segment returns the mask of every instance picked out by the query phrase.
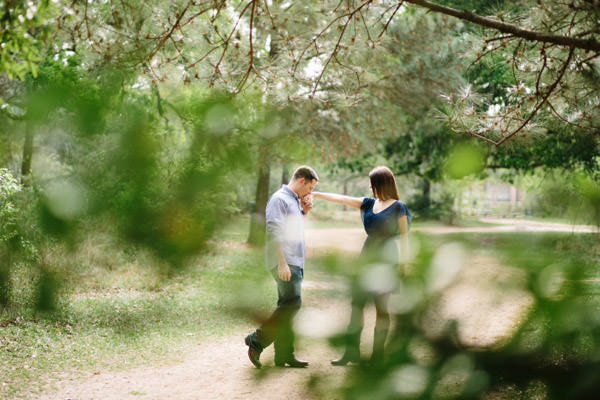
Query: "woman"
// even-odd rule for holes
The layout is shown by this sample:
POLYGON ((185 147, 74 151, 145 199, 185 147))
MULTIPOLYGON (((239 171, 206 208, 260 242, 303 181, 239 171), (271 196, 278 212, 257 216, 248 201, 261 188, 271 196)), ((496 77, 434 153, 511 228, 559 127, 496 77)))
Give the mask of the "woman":
MULTIPOLYGON (((363 223, 367 236, 361 252, 361 264, 382 265, 388 264, 390 267, 403 265, 408 255, 408 242, 407 233, 411 217, 410 213, 404 203, 400 201, 394 175, 390 169, 384 166, 380 166, 373 169, 369 174, 371 188, 373 193, 373 198, 367 197, 353 197, 330 193, 313 192, 314 198, 343 204, 347 206, 360 209, 363 223), (400 249, 395 243, 400 234, 400 249)), ((342 366, 352 362, 360 362, 360 336, 363 326, 363 310, 366 304, 370 299, 374 300, 377 313, 374 337, 373 351, 371 361, 375 362, 382 361, 385 341, 389 330, 390 320, 386 305, 390 289, 376 290, 369 290, 364 288, 359 279, 354 279, 352 286, 352 312, 347 332, 347 339, 345 352, 341 358, 331 361, 332 365, 342 366)))

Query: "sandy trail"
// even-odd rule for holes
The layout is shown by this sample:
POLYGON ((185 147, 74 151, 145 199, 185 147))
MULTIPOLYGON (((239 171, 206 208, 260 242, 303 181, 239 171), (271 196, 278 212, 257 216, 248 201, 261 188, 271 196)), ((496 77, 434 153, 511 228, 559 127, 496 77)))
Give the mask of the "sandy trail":
MULTIPOLYGON (((271 346, 265 350, 261 356, 264 366, 260 372, 251 365, 246 354, 247 347, 243 344, 244 331, 236 335, 219 339, 214 342, 203 344, 191 349, 181 360, 164 365, 144 367, 128 371, 103 373, 84 378, 74 378, 57 383, 58 390, 43 395, 40 399, 54 400, 63 399, 99 400, 144 399, 200 399, 204 400, 229 399, 235 400, 304 399, 315 397, 307 390, 307 381, 315 374, 325 378, 319 386, 335 387, 341 385, 343 378, 343 369, 330 366, 329 360, 336 355, 336 351, 327 346, 324 341, 304 338, 298 342, 297 353, 299 357, 310 360, 311 366, 305 369, 278 368, 273 366, 273 351, 271 346), (285 397, 281 396, 285 389, 285 397)), ((335 306, 321 312, 330 313, 330 318, 337 318, 337 310, 335 306)))
MULTIPOLYGON (((250 326, 236 334, 190 348, 182 359, 163 365, 154 365, 133 370, 67 378, 52 384, 53 388, 38 398, 46 400, 73 399, 83 400, 138 399, 242 399, 246 400, 305 399, 316 398, 315 393, 308 392, 306 383, 315 375, 323 377, 316 389, 339 387, 343 382, 346 368, 332 367, 329 361, 340 353, 328 346, 324 338, 300 336, 297 347, 297 356, 309 360, 311 364, 308 369, 274 368, 272 345, 264 351, 261 358, 265 366, 261 372, 268 372, 262 379, 256 380, 259 373, 249 362, 242 337, 254 328, 250 326)), ((446 323, 453 319, 459 322, 459 339, 467 346, 488 346, 499 342, 513 331, 533 300, 526 290, 513 285, 511 295, 506 296, 506 282, 517 282, 523 278, 519 270, 504 266, 484 255, 458 255, 464 258, 446 279, 443 295, 427 315, 424 326, 430 336, 439 334, 446 323)), ((302 312, 297 320, 319 321, 321 334, 341 330, 347 322, 349 306, 345 301, 332 299, 325 304, 317 304, 310 295, 310 290, 339 288, 340 283, 322 279, 315 273, 316 278, 305 281, 306 294, 302 312)), ((331 248, 347 252, 358 252, 365 237, 361 229, 319 229, 307 231, 307 247, 311 250, 309 256, 331 248)), ((373 310, 368 308, 365 320, 367 324, 363 332, 363 349, 367 355, 372 335, 373 310)), ((457 228, 420 229, 439 234, 454 232, 457 228)), ((565 229, 570 232, 573 227, 551 225, 548 230, 565 229)), ((501 227, 477 228, 481 231, 502 231, 501 227)), ((513 223, 509 227, 513 230, 523 230, 523 224, 513 223)), ((472 227, 460 230, 471 232, 472 227)), ((536 224, 536 230, 545 228, 536 224)), ((340 398, 330 394, 329 399, 340 398)), ((445 249, 451 253, 457 249, 445 249)))

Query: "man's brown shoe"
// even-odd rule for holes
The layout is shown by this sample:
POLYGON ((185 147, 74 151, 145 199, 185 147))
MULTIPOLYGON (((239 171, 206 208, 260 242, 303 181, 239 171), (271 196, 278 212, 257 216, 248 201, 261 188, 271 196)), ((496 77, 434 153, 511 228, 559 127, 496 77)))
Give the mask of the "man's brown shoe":
POLYGON ((245 343, 248 347, 248 356, 253 365, 255 365, 256 368, 260 369, 262 365, 259 359, 260 357, 260 352, 252 347, 251 345, 250 338, 248 335, 245 339, 245 343))

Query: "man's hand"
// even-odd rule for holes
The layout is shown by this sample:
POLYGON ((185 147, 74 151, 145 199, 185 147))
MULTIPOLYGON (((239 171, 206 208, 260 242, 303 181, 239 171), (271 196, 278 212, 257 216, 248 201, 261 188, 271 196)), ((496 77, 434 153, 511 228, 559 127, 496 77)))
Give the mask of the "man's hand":
POLYGON ((305 215, 306 214, 307 214, 312 210, 313 206, 313 199, 311 194, 304 196, 301 201, 301 205, 305 215))
POLYGON ((291 271, 287 263, 283 263, 282 265, 281 262, 278 266, 278 274, 279 278, 283 281, 290 281, 291 277, 291 271))

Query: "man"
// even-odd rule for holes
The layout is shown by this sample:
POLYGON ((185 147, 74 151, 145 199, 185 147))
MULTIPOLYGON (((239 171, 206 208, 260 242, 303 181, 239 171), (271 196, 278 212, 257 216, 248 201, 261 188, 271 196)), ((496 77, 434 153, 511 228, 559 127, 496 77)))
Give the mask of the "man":
POLYGON ((308 362, 297 359, 294 353, 294 333, 292 327, 292 320, 302 304, 301 288, 305 258, 304 217, 312 208, 312 199, 310 195, 318 182, 318 176, 311 167, 302 166, 296 169, 288 185, 284 185, 270 197, 266 210, 266 265, 276 282, 278 293, 278 301, 276 310, 257 330, 245 337, 245 343, 248 347, 248 355, 250 360, 257 368, 261 368, 260 355, 263 349, 274 342, 275 358, 275 365, 299 368, 308 366, 308 362))

